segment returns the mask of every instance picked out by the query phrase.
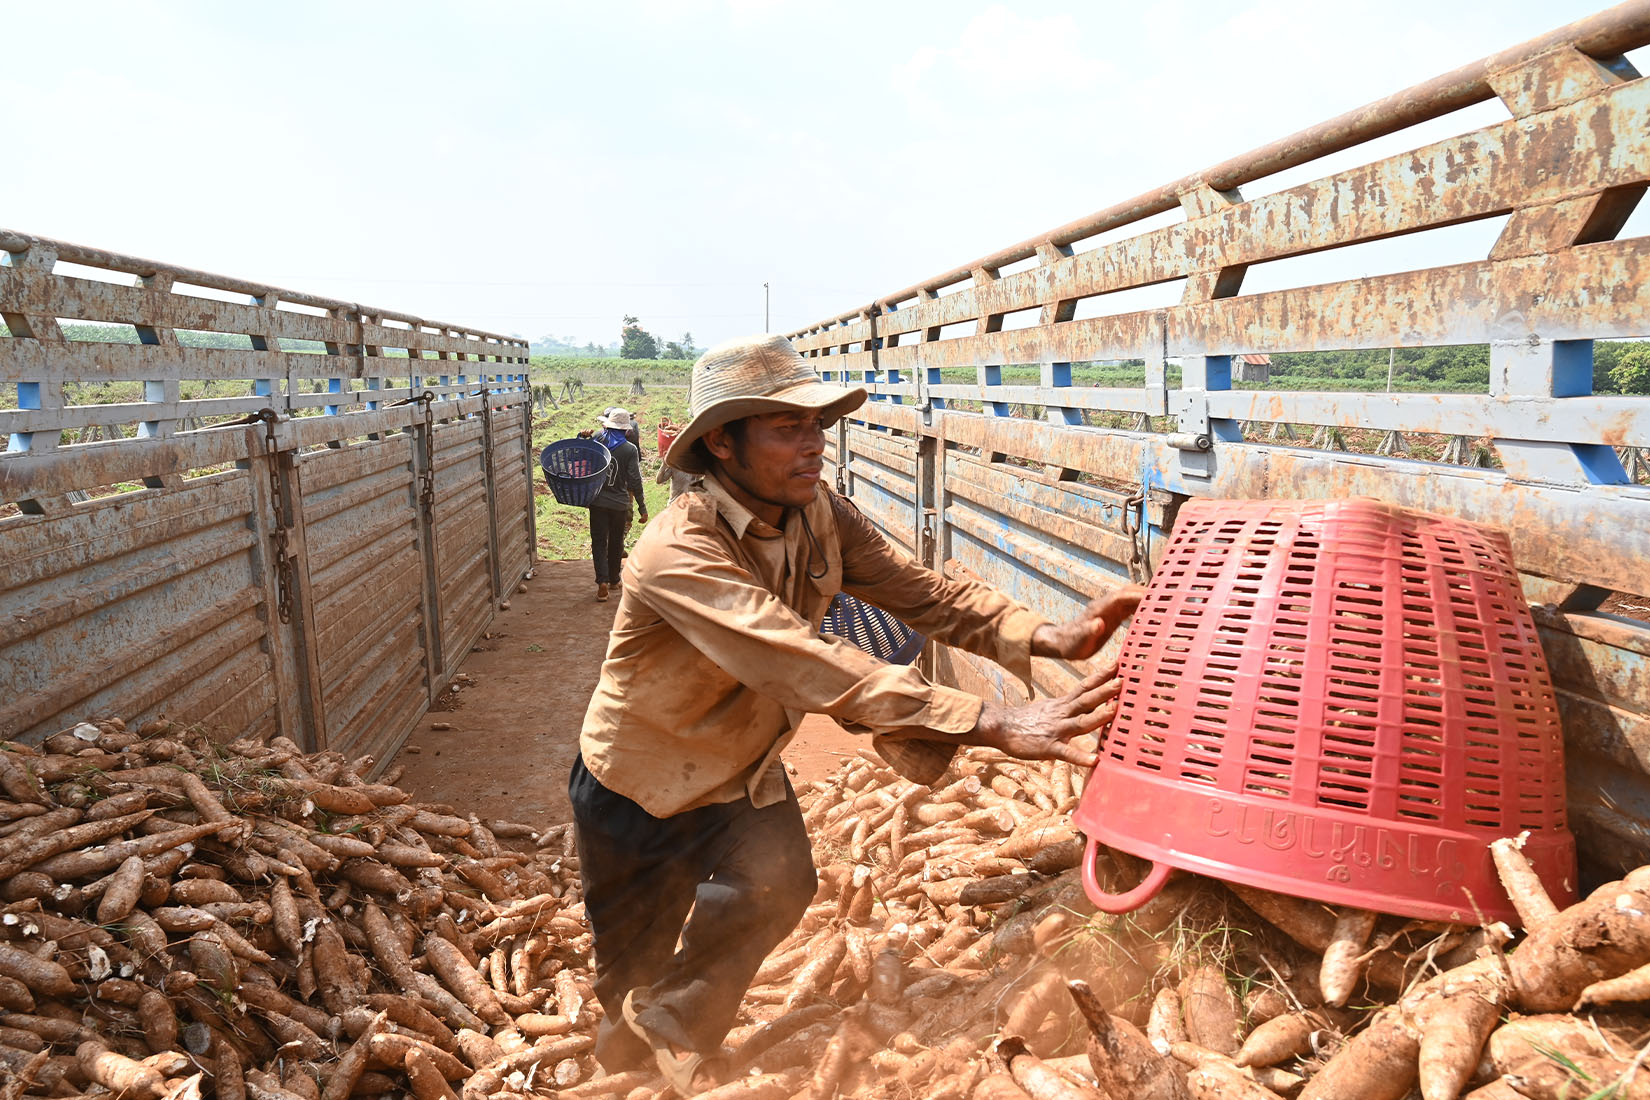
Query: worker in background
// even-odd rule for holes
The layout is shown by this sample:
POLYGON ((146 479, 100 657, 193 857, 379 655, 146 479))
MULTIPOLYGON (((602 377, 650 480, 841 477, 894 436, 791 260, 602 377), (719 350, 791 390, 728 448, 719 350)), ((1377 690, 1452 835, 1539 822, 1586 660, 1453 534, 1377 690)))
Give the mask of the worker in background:
POLYGON ((639 464, 639 449, 627 437, 634 424, 627 409, 612 407, 599 419, 600 429, 592 437, 607 447, 611 456, 608 479, 589 505, 589 519, 592 553, 597 586, 596 601, 607 602, 612 587, 620 583, 620 571, 625 552, 625 542, 631 519, 631 502, 634 498, 640 520, 645 524, 648 514, 639 464))
POLYGON ((690 488, 696 476, 690 472, 674 468, 666 461, 668 444, 673 441, 680 429, 679 425, 674 424, 668 416, 662 416, 659 423, 660 467, 655 477, 656 483, 669 485, 667 501, 672 501, 690 488))
MULTIPOLYGON (((641 451, 640 434, 640 424, 638 419, 626 411, 628 422, 628 427, 624 430, 623 434, 627 440, 637 447, 639 455, 641 451)), ((592 438, 598 430, 606 426, 605 421, 611 417, 615 411, 625 411, 621 408, 616 406, 610 406, 605 408, 597 418, 598 428, 581 430, 576 434, 581 438, 592 438)))
POLYGON ((914 667, 888 664, 818 629, 827 603, 840 590, 870 601, 935 639, 993 660, 1030 684, 1032 655, 1082 660, 1095 654, 1137 604, 1142 590, 1131 587, 1090 603, 1076 619, 1057 626, 982 583, 943 577, 896 552, 850 502, 821 481, 824 428, 865 401, 865 390, 824 384, 782 337, 760 336, 714 347, 693 365, 689 421, 669 448, 667 463, 699 480, 637 540, 599 682, 588 708, 569 784, 587 915, 594 933, 596 993, 606 1011, 595 1054, 610 1073, 654 1060, 681 1093, 711 1086, 725 1071, 717 1054, 763 957, 793 929, 817 889, 810 842, 780 755, 806 713, 826 713, 852 731, 871 734, 873 747, 908 779, 939 783, 959 745, 989 746, 1018 758, 1094 763, 1093 748, 1083 740, 1111 721, 1119 688, 1114 665, 1095 670, 1069 694, 1013 708, 926 680, 914 667))

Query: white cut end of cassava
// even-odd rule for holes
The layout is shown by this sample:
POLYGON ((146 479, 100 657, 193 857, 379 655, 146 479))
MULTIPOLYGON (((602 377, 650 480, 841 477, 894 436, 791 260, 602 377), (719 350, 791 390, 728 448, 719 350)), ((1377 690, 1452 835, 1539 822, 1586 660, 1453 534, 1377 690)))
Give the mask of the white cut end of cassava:
POLYGON ((1527 932, 1533 931, 1557 915, 1558 909, 1552 901, 1533 866, 1522 851, 1531 834, 1526 830, 1513 837, 1500 838, 1490 842, 1489 849, 1499 880, 1527 932))
POLYGON ((80 722, 71 731, 73 736, 83 741, 92 742, 98 739, 100 732, 96 726, 87 722, 80 722))

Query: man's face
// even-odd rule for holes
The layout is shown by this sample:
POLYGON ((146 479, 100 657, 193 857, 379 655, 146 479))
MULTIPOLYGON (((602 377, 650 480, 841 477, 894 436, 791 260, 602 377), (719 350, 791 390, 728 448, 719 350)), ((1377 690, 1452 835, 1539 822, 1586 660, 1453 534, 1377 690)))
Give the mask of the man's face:
POLYGON ((804 508, 814 499, 821 475, 824 444, 824 425, 819 413, 811 411, 787 411, 745 417, 742 438, 738 426, 714 428, 704 436, 706 446, 719 462, 718 475, 733 495, 771 526, 780 526, 785 507, 804 508))

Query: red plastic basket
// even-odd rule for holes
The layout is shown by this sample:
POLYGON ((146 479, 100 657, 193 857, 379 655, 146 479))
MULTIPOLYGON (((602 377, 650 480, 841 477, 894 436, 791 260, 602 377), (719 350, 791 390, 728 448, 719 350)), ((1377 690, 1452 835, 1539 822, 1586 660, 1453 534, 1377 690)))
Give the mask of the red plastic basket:
POLYGON ((1560 907, 1576 899, 1575 849, 1567 827, 1562 736, 1550 676, 1504 535, 1461 521, 1354 498, 1342 501, 1194 501, 1186 504, 1120 652, 1120 707, 1075 818, 1090 841, 1083 877, 1091 900, 1104 911, 1123 912, 1147 901, 1175 867, 1299 897, 1424 919, 1518 921, 1494 870, 1487 844, 1528 831, 1525 852, 1560 907), (1155 861, 1145 883, 1125 895, 1106 894, 1094 877, 1097 842, 1155 861))

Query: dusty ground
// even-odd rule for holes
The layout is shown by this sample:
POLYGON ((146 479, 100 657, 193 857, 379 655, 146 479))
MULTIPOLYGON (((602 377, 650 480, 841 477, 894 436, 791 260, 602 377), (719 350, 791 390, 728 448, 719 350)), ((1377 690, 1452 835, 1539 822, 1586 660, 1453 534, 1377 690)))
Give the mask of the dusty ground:
MULTIPOLYGON (((406 769, 397 783, 418 801, 450 804, 462 812, 541 827, 568 820, 567 779, 586 705, 595 686, 618 601, 595 603, 593 575, 589 561, 541 561, 522 592, 517 592, 464 661, 451 692, 418 725, 392 764, 406 769)), ((866 745, 824 717, 813 716, 785 755, 799 784, 834 773, 843 757, 866 745)))

